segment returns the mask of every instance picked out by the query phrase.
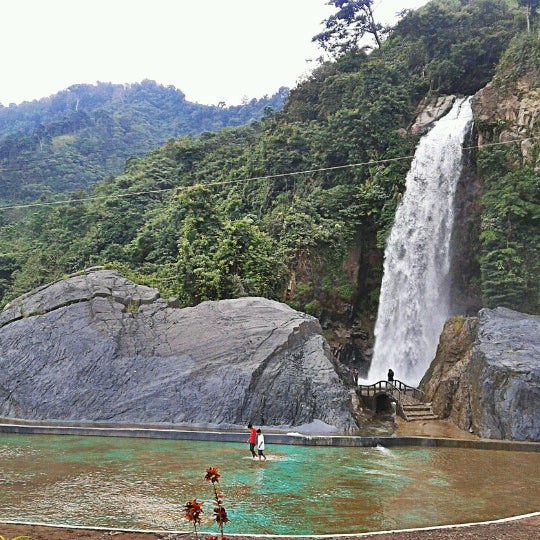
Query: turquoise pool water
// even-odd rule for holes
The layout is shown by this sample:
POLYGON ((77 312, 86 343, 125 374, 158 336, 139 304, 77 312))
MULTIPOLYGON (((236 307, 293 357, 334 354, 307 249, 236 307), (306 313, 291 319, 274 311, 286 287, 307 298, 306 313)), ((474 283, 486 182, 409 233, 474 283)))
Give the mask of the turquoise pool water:
POLYGON ((95 437, 0 434, 0 518, 6 520, 32 521, 73 525, 174 530, 192 530, 183 517, 182 507, 189 499, 206 500, 202 530, 215 531, 212 521, 212 486, 204 480, 206 467, 218 467, 221 473, 220 486, 230 519, 225 528, 225 533, 308 534, 347 533, 487 520, 536 511, 540 508, 540 453, 482 450, 418 448, 344 448, 267 445, 268 462, 260 462, 250 459, 247 444, 95 437))

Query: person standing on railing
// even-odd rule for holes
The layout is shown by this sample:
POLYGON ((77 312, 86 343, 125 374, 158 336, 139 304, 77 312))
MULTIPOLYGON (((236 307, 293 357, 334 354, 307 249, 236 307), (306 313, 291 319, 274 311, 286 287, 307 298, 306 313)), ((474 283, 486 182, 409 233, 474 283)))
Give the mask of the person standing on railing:
POLYGON ((355 387, 358 386, 359 372, 357 368, 355 366, 352 371, 352 375, 355 387))
POLYGON ((392 369, 389 369, 388 372, 388 381, 393 383, 394 381, 394 373, 392 369))

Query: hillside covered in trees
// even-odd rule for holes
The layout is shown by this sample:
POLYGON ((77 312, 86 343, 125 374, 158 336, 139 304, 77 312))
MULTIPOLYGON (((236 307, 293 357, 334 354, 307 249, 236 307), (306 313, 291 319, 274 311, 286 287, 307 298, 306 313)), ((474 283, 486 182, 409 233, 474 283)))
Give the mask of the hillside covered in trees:
POLYGON ((142 155, 164 143, 169 139, 183 135, 197 136, 206 131, 217 131, 226 127, 245 125, 273 111, 281 110, 289 92, 287 88, 281 88, 274 96, 251 100, 237 106, 208 106, 186 101, 184 93, 171 86, 165 87, 149 80, 136 84, 124 85, 105 83, 74 85, 50 97, 7 107, 0 105, 0 201, 29 201, 60 192, 69 192, 81 189, 89 189, 93 183, 110 175, 120 174, 128 157, 142 155))
MULTIPOLYGON (((337 46, 334 24, 355 25, 354 19, 333 19, 318 39, 336 57, 320 65, 308 79, 292 90, 283 110, 238 127, 172 139, 143 157, 130 157, 121 175, 104 177, 87 191, 46 198, 37 206, 10 205, 1 210, 0 293, 4 303, 36 286, 92 265, 113 265, 138 282, 159 288, 163 296, 177 297, 181 306, 194 305, 205 300, 254 295, 287 301, 291 306, 318 316, 336 344, 341 326, 353 328, 356 335, 369 336, 378 301, 384 244, 404 189, 405 178, 419 137, 410 130, 420 104, 442 95, 473 95, 488 84, 511 93, 519 80, 526 79, 537 94, 540 86, 540 45, 536 14, 537 2, 502 0, 434 0, 418 11, 405 13, 397 25, 387 33, 369 24, 337 46), (377 31, 381 46, 368 51, 358 46, 357 37, 377 31)), ((499 305, 540 314, 540 190, 538 122, 522 135, 531 141, 525 163, 520 142, 500 145, 506 119, 478 124, 473 136, 489 143, 472 152, 472 173, 483 188, 477 202, 478 221, 470 233, 473 272, 467 284, 485 306, 499 305)), ((359 8, 367 2, 349 2, 359 8)))

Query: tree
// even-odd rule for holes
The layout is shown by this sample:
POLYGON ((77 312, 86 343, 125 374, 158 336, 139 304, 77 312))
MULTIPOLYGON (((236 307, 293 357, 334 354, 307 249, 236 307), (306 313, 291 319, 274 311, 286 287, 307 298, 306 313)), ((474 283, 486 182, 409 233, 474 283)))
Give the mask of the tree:
POLYGON ((518 0, 518 6, 526 8, 527 26, 527 32, 530 33, 531 31, 532 24, 535 20, 537 15, 537 11, 540 7, 540 0, 518 0))
POLYGON ((373 6, 374 0, 329 0, 327 5, 332 5, 338 9, 337 13, 333 14, 324 22, 325 30, 312 38, 312 41, 317 42, 326 51, 336 56, 358 49, 360 39, 370 33, 376 41, 377 47, 381 47, 384 33, 388 30, 375 20, 373 6))
POLYGON ((268 234, 261 231, 252 218, 247 217, 237 220, 225 220, 222 229, 214 259, 219 270, 221 279, 221 298, 234 298, 247 295, 263 296, 271 298, 277 298, 284 288, 287 272, 284 255, 268 234))

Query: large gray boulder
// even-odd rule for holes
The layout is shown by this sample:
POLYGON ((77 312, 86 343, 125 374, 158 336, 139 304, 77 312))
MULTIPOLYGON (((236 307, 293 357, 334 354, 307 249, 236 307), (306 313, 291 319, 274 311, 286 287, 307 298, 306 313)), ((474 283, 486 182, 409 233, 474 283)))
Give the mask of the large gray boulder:
POLYGON ((316 319, 280 303, 261 298, 246 298, 203 303, 193 308, 180 309, 160 298, 157 290, 132 283, 115 270, 91 269, 82 273, 37 289, 6 306, 0 316, 0 416, 27 419, 137 423, 166 423, 183 425, 232 427, 252 421, 257 425, 276 426, 327 425, 341 431, 356 428, 349 392, 340 381, 333 364, 333 358, 316 319))
POLYGON ((480 310, 478 317, 470 318, 456 317, 448 321, 443 331, 436 357, 421 382, 434 411, 442 418, 449 418, 462 429, 471 431, 485 438, 540 441, 540 316, 530 315, 502 308, 480 310))

